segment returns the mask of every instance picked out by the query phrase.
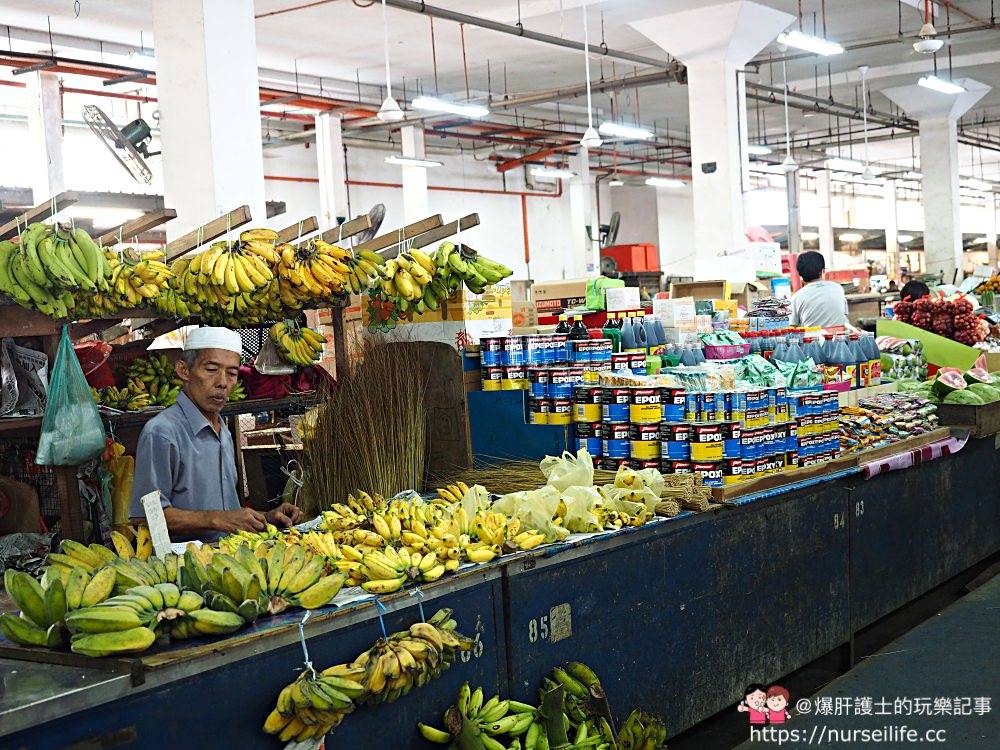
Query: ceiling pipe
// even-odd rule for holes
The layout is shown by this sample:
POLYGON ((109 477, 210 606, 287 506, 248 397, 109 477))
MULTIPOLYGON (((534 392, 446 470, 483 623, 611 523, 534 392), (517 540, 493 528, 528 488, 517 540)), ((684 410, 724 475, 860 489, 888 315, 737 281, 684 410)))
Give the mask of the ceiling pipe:
MULTIPOLYGON (((629 77, 595 82, 591 83, 591 90, 593 94, 632 88, 639 88, 677 82, 686 83, 686 77, 682 67, 678 65, 677 71, 664 71, 629 77)), ((555 89, 514 98, 507 98, 489 103, 490 109, 495 111, 548 103, 586 95, 587 87, 583 85, 555 89)))
MULTIPOLYGON (((451 21, 565 48, 581 51, 586 50, 583 43, 526 29, 520 24, 506 24, 451 10, 408 0, 386 0, 386 5, 397 9, 451 21)), ((674 70, 676 63, 608 48, 604 45, 591 48, 591 53, 636 64, 668 70, 674 70)))

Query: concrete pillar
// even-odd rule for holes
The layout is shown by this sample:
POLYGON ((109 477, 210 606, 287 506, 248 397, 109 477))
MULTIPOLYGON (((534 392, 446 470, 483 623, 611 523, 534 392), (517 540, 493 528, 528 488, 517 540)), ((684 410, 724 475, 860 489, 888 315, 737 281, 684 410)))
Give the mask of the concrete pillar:
POLYGON ((325 111, 315 117, 317 145, 317 153, 320 205, 319 223, 322 231, 338 225, 338 217, 348 218, 348 200, 345 158, 342 135, 342 118, 325 111))
POLYGON ((961 94, 947 94, 912 85, 885 89, 882 93, 899 106, 911 117, 919 121, 922 183, 922 199, 924 211, 924 259, 925 273, 942 274, 946 283, 952 283, 957 270, 959 281, 963 270, 959 186, 959 167, 956 123, 958 119, 986 94, 992 87, 970 79, 957 79, 956 83, 967 89, 961 94))
POLYGON ((656 188, 659 255, 664 276, 695 277, 695 229, 692 191, 686 189, 656 188))
POLYGON ((897 204, 896 181, 888 178, 883 185, 884 197, 884 208, 883 213, 885 225, 886 251, 886 273, 890 279, 894 278, 898 280, 899 257, 897 204))
POLYGON ((567 272, 576 278, 599 273, 600 257, 599 230, 594 226, 596 214, 596 194, 592 177, 589 168, 589 157, 587 148, 580 147, 578 154, 569 157, 569 169, 577 175, 564 182, 564 187, 569 195, 571 224, 566 244, 570 251, 570 259, 567 265, 567 272), (587 226, 591 227, 593 241, 587 241, 587 226))
MULTIPOLYGON (((404 210, 404 223, 409 224, 428 217, 430 213, 429 206, 427 168, 419 166, 402 165, 402 183, 404 210)), ((425 135, 422 127, 409 125, 401 128, 402 153, 404 157, 418 158, 422 159, 426 158, 425 135)))
POLYGON ((746 112, 743 77, 738 73, 743 65, 795 20, 793 16, 747 0, 738 0, 645 19, 630 24, 660 47, 686 64, 688 79, 688 100, 691 136, 695 229, 696 273, 699 258, 714 256, 745 241, 744 194, 748 171, 746 112))
POLYGON ((1000 231, 1000 221, 998 218, 996 195, 992 193, 988 193, 985 209, 986 213, 986 229, 988 260, 989 265, 996 267, 998 260, 998 245, 997 238, 1000 231))
POLYGON ((834 240, 831 191, 831 179, 830 172, 826 170, 820 170, 816 175, 817 197, 819 209, 818 221, 819 251, 824 257, 827 268, 833 268, 833 262, 835 245, 834 240))
POLYGON ((153 0, 153 29, 156 42, 157 76, 165 204, 177 210, 178 217, 166 225, 169 240, 173 239, 217 216, 245 204, 249 206, 256 226, 266 224, 266 215, 254 9, 253 0, 153 0))
POLYGON ((59 78, 57 74, 40 71, 27 75, 28 111, 28 121, 30 145, 29 152, 32 156, 32 168, 30 178, 30 186, 33 192, 33 203, 38 204, 65 189, 63 158, 63 130, 59 78))

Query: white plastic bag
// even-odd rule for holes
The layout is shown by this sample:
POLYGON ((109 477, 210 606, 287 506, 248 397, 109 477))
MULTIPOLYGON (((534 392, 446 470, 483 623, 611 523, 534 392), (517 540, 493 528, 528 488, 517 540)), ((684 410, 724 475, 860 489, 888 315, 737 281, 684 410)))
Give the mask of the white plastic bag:
POLYGON ((569 533, 568 529, 555 525, 552 521, 560 501, 560 493, 553 487, 547 486, 536 490, 511 493, 500 498, 491 508, 496 512, 520 519, 522 530, 536 530, 544 534, 546 542, 562 541, 569 533))
POLYGON ((540 470, 547 479, 547 484, 560 492, 575 486, 592 487, 594 472, 592 456, 584 449, 580 449, 576 456, 565 450, 561 457, 548 456, 540 462, 540 470))
POLYGON ((562 495, 562 500, 566 507, 564 522, 565 527, 572 533, 587 533, 596 532, 601 530, 599 519, 593 512, 596 506, 602 503, 601 495, 595 487, 578 487, 568 488, 562 495))

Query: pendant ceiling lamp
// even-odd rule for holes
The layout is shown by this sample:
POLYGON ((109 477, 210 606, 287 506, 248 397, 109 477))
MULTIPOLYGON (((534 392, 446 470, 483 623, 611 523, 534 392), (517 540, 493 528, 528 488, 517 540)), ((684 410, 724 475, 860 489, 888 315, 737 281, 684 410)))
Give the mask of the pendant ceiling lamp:
POLYGON ((593 125, 593 117, 591 87, 589 45, 589 33, 587 19, 587 8, 585 2, 582 7, 584 31, 584 47, 587 100, 588 122, 588 127, 583 137, 580 142, 582 146, 589 149, 599 147, 602 141, 597 131, 593 125))
POLYGON ((791 151, 790 129, 789 122, 789 112, 788 97, 789 93, 787 81, 787 73, 785 61, 782 60, 784 96, 784 112, 785 126, 786 148, 786 155, 781 164, 781 168, 787 174, 797 170, 798 166, 793 157, 791 151))
POLYGON ((382 4, 384 35, 384 43, 385 65, 387 95, 376 116, 384 122, 396 122, 403 119, 404 114, 396 100, 393 97, 391 91, 391 82, 389 52, 389 36, 386 6, 386 0, 382 0, 382 4))
POLYGON ((865 167, 862 173, 862 179, 868 181, 874 180, 876 176, 870 165, 869 150, 868 124, 867 115, 868 110, 867 89, 867 75, 870 68, 863 64, 859 69, 862 81, 863 126, 864 142, 864 155, 865 167))

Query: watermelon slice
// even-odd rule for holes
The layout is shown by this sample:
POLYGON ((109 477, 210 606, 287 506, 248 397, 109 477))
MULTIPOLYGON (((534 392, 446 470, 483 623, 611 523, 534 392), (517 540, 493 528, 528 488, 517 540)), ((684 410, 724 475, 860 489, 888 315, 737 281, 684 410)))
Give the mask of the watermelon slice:
POLYGON ((983 383, 988 385, 992 385, 994 381, 992 376, 985 368, 974 367, 963 374, 965 381, 970 384, 977 383, 983 383))
POLYGON ((946 396, 950 393, 957 390, 963 390, 968 386, 962 372, 954 368, 942 368, 939 372, 933 386, 935 391, 942 396, 946 396))

